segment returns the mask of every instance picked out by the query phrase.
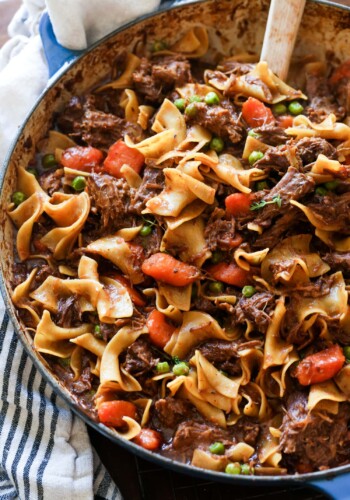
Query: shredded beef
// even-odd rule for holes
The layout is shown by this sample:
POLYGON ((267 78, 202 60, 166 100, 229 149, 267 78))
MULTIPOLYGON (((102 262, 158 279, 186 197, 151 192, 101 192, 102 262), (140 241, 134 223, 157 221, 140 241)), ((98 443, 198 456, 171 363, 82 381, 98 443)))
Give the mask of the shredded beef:
POLYGON ((331 113, 335 114, 338 121, 340 121, 344 118, 345 112, 344 108, 337 103, 328 82, 327 78, 318 74, 312 73, 306 73, 306 94, 309 99, 309 104, 305 111, 311 121, 319 123, 325 119, 331 113))
POLYGON ((199 448, 206 448, 211 444, 218 441, 228 445, 234 443, 230 438, 230 432, 221 428, 190 420, 186 420, 180 424, 173 438, 173 448, 180 453, 186 453, 190 457, 194 449, 199 448))
POLYGON ((61 169, 54 170, 56 171, 45 172, 39 176, 39 183, 43 190, 49 194, 51 197, 53 193, 60 190, 62 187, 62 182, 63 170, 61 169))
POLYGON ((193 301, 192 304, 192 308, 195 310, 199 310, 203 312, 205 312, 212 315, 216 313, 217 313, 217 307, 214 302, 201 296, 196 296, 193 301))
POLYGON ((133 192, 130 205, 130 210, 134 213, 140 214, 146 207, 146 203, 152 198, 160 194, 160 193, 164 188, 165 184, 163 170, 146 166, 144 170, 142 182, 140 186, 137 190, 133 192))
POLYGON ((286 413, 283 419, 281 429, 282 433, 280 442, 287 464, 293 467, 302 465, 309 466, 315 470, 336 465, 342 455, 349 458, 349 433, 347 428, 350 416, 349 409, 349 405, 345 403, 340 403, 338 415, 334 415, 326 414, 323 419, 321 413, 310 413, 307 408, 307 404, 308 398, 306 393, 295 392, 288 398, 286 406, 286 413))
POLYGON ((326 140, 322 138, 316 137, 305 137, 295 142, 295 145, 300 158, 301 158, 303 165, 307 165, 311 163, 315 162, 319 154, 323 154, 329 159, 337 159, 337 152, 334 146, 333 146, 326 140))
MULTIPOLYGON (((318 198, 320 200, 307 204, 308 208, 313 211, 319 220, 326 226, 337 225, 337 230, 344 234, 349 235, 350 233, 350 191, 339 195, 330 192, 326 195, 318 198)), ((316 201, 317 197, 315 197, 316 201)))
POLYGON ((342 271, 345 275, 349 275, 350 273, 350 252, 341 253, 337 252, 331 252, 322 257, 323 260, 329 264, 334 271, 342 271))
POLYGON ((106 174, 91 174, 88 179, 87 187, 91 202, 91 206, 95 208, 101 217, 102 229, 115 229, 119 227, 124 227, 132 224, 133 220, 128 212, 128 208, 130 203, 130 187, 124 179, 117 179, 106 174))
POLYGON ((235 222, 234 218, 227 219, 226 214, 224 210, 217 207, 212 213, 206 225, 205 232, 204 234, 208 248, 212 251, 216 250, 218 247, 222 249, 227 249, 231 248, 232 241, 235 236, 235 222))
POLYGON ((227 373, 231 376, 237 376, 241 374, 241 366, 240 359, 237 353, 237 343, 220 340, 210 340, 212 341, 207 341, 196 347, 196 350, 200 351, 202 355, 218 369, 227 373))
POLYGON ((139 338, 127 349, 126 354, 124 369, 131 374, 137 377, 143 375, 153 369, 157 364, 160 359, 155 357, 148 341, 142 337, 139 338))
POLYGON ((267 329, 271 322, 271 317, 270 315, 274 309, 275 303, 274 296, 268 292, 258 292, 249 298, 241 297, 234 309, 233 324, 244 324, 247 320, 253 323, 253 324, 260 333, 266 333, 267 329))
POLYGON ((64 328, 68 328, 74 326, 82 321, 82 312, 79 305, 78 296, 76 295, 72 295, 67 298, 60 298, 58 301, 58 311, 56 315, 56 321, 58 325, 64 328))
POLYGON ((180 399, 176 399, 173 397, 167 397, 164 399, 159 399, 155 404, 155 412, 156 416, 161 424, 167 428, 174 429, 181 421, 190 419, 192 420, 198 416, 199 416, 196 411, 192 404, 185 400, 180 399))
POLYGON ((160 56, 154 57, 151 61, 145 58, 141 58, 141 63, 138 69, 133 73, 132 78, 135 90, 148 102, 153 104, 162 103, 167 94, 171 92, 176 87, 180 87, 192 80, 189 62, 185 58, 180 55, 173 55, 169 56, 160 56))
POLYGON ((255 212, 257 215, 253 222, 263 227, 267 227, 271 226, 273 219, 277 216, 282 214, 289 206, 289 202, 292 200, 298 200, 313 190, 315 183, 313 179, 298 171, 294 168, 290 167, 287 172, 282 178, 270 191, 263 199, 268 202, 271 201, 278 195, 281 201, 281 207, 276 203, 270 204, 255 212))
POLYGON ((271 171, 275 171, 279 174, 284 174, 288 169, 291 166, 295 167, 297 170, 301 170, 301 166, 300 159, 296 155, 295 149, 288 145, 280 147, 271 147, 265 152, 263 157, 254 164, 254 167, 264 170, 265 173, 270 173, 271 171))
POLYGON ((231 102, 229 101, 222 100, 220 105, 210 106, 202 102, 194 102, 193 105, 196 109, 196 114, 192 117, 185 117, 193 123, 199 124, 213 133, 218 136, 233 143, 240 142, 243 136, 243 129, 239 122, 239 115, 231 102))
POLYGON ((91 390, 92 379, 93 375, 91 374, 91 370, 90 366, 86 366, 82 371, 81 375, 79 377, 76 381, 72 382, 72 389, 73 393, 78 394, 91 390))
POLYGON ((232 430, 237 441, 238 442, 244 442, 254 447, 256 446, 257 442, 260 432, 260 428, 259 424, 255 421, 243 415, 232 428, 232 430))
POLYGON ((259 135, 259 140, 269 145, 274 146, 285 144, 290 138, 285 132, 285 129, 282 128, 273 124, 266 124, 259 127, 254 128, 254 132, 259 135))
POLYGON ((265 230, 262 234, 258 236, 256 240, 253 244, 253 247, 259 249, 268 248, 271 250, 282 240, 284 235, 289 231, 293 229, 296 225, 300 224, 300 211, 295 207, 289 207, 282 216, 275 220, 274 224, 270 227, 265 230))

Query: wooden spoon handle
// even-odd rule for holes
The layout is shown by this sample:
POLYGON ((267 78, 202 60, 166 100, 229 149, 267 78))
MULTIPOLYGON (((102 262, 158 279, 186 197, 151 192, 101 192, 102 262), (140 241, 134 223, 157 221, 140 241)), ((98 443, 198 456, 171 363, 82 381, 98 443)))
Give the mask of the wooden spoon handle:
POLYGON ((291 58, 298 30, 301 20, 305 4, 305 0, 271 0, 270 8, 268 18, 263 44, 260 60, 268 63, 270 69, 284 81, 287 77, 291 58))

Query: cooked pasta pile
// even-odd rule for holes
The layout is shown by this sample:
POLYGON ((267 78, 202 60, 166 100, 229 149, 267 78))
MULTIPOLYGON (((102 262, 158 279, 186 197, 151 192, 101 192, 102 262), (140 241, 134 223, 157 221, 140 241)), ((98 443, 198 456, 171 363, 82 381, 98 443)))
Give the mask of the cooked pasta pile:
POLYGON ((65 384, 81 408, 115 433, 150 450, 199 467, 235 474, 277 474, 310 472, 349 463, 350 325, 348 294, 350 271, 350 130, 347 121, 349 63, 331 71, 317 61, 304 64, 305 94, 278 79, 263 62, 253 64, 251 55, 222 59, 217 66, 202 63, 209 44, 206 29, 194 28, 169 48, 163 40, 145 48, 145 58, 121 51, 109 82, 82 96, 75 96, 55 119, 52 129, 38 146, 36 161, 18 168, 18 184, 7 212, 17 229, 12 298, 22 322, 33 335, 33 346, 60 380, 65 384))

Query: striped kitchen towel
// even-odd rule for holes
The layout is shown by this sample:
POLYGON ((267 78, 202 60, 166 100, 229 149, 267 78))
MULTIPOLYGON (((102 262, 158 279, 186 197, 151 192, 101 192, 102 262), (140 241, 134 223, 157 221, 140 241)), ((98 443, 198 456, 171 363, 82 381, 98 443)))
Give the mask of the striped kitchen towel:
MULTIPOLYGON (((42 499, 53 500, 60 499, 69 500, 112 499, 121 498, 121 494, 90 444, 85 424, 73 414, 63 400, 57 396, 35 368, 15 335, 3 302, 0 297, 0 500, 10 499, 31 500, 42 499)), ((9 28, 10 39, 0 52, 0 165, 2 165, 8 149, 15 137, 19 126, 47 84, 48 72, 39 36, 37 35, 39 18, 46 6, 44 0, 23 0, 23 5, 15 16, 9 28)), ((158 6, 160 0, 142 0, 142 12, 134 8, 139 2, 134 0, 127 3, 133 6, 129 17, 125 16, 126 6, 124 0, 69 0, 65 0, 69 11, 82 18, 76 21, 76 29, 80 28, 79 43, 84 39, 86 29, 95 35, 83 43, 90 43, 111 30, 111 10, 113 6, 115 18, 125 22, 132 16, 150 11, 158 6), (93 19, 100 21, 95 31, 91 31, 93 19), (91 9, 98 9, 99 16, 91 15, 91 9), (122 16, 116 16, 118 8, 122 10, 122 16), (107 19, 101 22, 101 14, 107 19)), ((60 17, 66 11, 62 6, 63 0, 47 0, 53 25, 59 35, 64 35, 64 26, 60 17)), ((72 48, 83 48, 74 46, 78 39, 66 37, 65 42, 72 48)))

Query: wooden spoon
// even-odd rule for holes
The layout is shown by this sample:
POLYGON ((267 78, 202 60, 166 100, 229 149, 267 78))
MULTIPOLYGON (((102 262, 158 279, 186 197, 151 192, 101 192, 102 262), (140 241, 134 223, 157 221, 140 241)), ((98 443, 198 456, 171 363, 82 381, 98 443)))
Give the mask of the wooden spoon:
POLYGON ((286 80, 288 73, 291 57, 294 47, 305 4, 305 0, 271 0, 267 24, 261 54, 260 60, 267 62, 270 69, 279 77, 283 80, 286 80))

